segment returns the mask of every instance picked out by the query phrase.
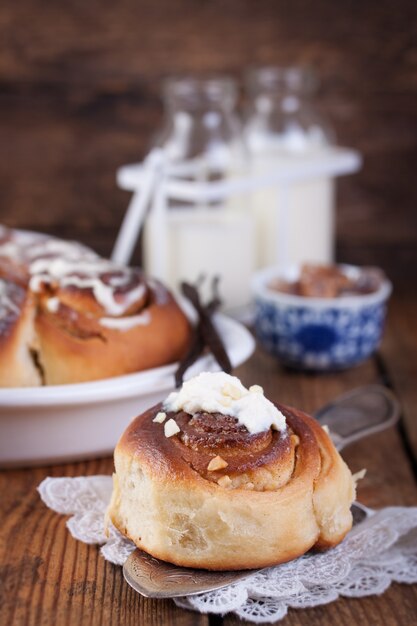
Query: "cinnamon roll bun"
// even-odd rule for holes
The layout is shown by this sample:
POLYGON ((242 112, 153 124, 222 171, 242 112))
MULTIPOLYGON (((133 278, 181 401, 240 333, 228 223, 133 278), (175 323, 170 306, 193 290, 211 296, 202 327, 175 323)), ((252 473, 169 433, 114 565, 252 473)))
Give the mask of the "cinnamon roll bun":
POLYGON ((114 488, 108 515, 113 524, 140 548, 156 557, 181 566, 219 570, 259 568, 291 560, 314 547, 324 549, 338 544, 352 526, 350 507, 355 497, 355 486, 351 473, 326 433, 315 420, 299 410, 282 405, 275 406, 265 398, 260 387, 245 388, 238 379, 224 374, 204 373, 184 384, 180 391, 170 395, 164 404, 157 405, 134 420, 122 436, 115 450, 114 488))
POLYGON ((188 321, 171 294, 159 282, 146 278, 139 269, 118 266, 100 257, 86 247, 74 242, 67 242, 44 235, 0 228, 0 346, 0 386, 17 386, 84 382, 138 371, 176 361, 183 355, 189 341, 190 329, 188 321))

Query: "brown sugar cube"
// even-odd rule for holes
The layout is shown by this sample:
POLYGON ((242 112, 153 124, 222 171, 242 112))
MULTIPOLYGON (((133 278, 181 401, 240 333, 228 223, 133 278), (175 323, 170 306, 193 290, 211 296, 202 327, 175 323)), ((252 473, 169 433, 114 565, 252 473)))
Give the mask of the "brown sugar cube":
POLYGON ((349 287, 351 282, 347 276, 336 266, 331 266, 313 265, 305 264, 302 268, 299 280, 299 287, 300 295, 307 297, 330 298, 337 297, 341 292, 349 287))

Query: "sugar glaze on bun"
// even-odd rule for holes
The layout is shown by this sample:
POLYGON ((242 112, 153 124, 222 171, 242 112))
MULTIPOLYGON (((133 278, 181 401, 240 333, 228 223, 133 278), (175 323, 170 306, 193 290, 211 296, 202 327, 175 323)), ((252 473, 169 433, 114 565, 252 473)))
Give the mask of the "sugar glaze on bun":
POLYGON ((184 354, 189 340, 190 327, 186 317, 168 290, 158 282, 145 277, 141 270, 117 265, 100 257, 87 247, 40 234, 0 228, 0 386, 25 386, 84 382, 139 371, 176 361, 184 354))
MULTIPOLYGON (((246 390, 235 377, 225 376, 223 404, 218 383, 214 391, 215 401, 209 405, 190 394, 187 407, 196 409, 192 413, 180 408, 169 410, 175 402, 157 405, 135 419, 122 436, 115 450, 114 488, 108 515, 113 524, 140 548, 156 557, 181 566, 218 570, 259 568, 291 560, 313 548, 325 549, 337 545, 353 525, 350 508, 355 496, 355 486, 351 473, 327 434, 315 420, 299 410, 279 404, 274 408, 285 420, 258 431, 256 416, 248 420, 252 409, 262 411, 262 390, 258 387, 246 390), (222 412, 208 412, 202 405, 215 407, 219 402, 224 406, 222 412)), ((205 373, 202 377, 217 376, 205 373)))

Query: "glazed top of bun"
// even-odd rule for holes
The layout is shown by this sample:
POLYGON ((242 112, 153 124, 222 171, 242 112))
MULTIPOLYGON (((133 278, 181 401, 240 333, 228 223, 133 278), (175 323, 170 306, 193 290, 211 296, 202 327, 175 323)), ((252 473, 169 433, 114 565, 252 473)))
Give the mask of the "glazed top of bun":
POLYGON ((142 460, 146 458, 150 466, 157 468, 160 476, 165 473, 178 479, 195 477, 232 489, 236 488, 257 491, 274 491, 285 485, 302 468, 317 477, 321 466, 320 448, 325 445, 331 449, 333 445, 324 432, 312 419, 295 409, 281 405, 273 405, 279 417, 279 429, 274 422, 274 415, 270 415, 270 423, 265 422, 262 410, 270 408, 261 388, 257 386, 248 389, 236 385, 237 378, 223 374, 203 373, 182 387, 202 378, 213 391, 223 382, 224 407, 222 411, 209 412, 198 406, 205 403, 203 398, 192 397, 187 409, 171 410, 182 391, 171 394, 165 402, 148 411, 133 422, 120 441, 119 446, 134 456, 138 453, 142 460), (249 424, 252 432, 240 421, 238 406, 253 402, 254 422, 258 421, 263 429, 256 429, 256 423, 249 424), (235 395, 235 403, 230 395, 235 395), (242 395, 238 397, 238 388, 242 395))
POLYGON ((354 480, 327 433, 315 420, 297 409, 269 402, 258 385, 245 388, 237 378, 223 374, 205 372, 186 382, 180 390, 170 395, 165 402, 144 413, 130 424, 115 449, 114 489, 108 515, 118 529, 133 540, 138 547, 156 557, 182 566, 222 570, 264 567, 287 561, 301 555, 314 546, 324 549, 338 544, 350 529, 352 522, 350 506, 355 496, 354 480))
POLYGON ((163 298, 162 289, 154 282, 145 280, 143 273, 139 269, 120 266, 101 258, 90 249, 76 242, 68 242, 37 233, 10 230, 3 227, 0 230, 0 275, 29 288, 33 292, 43 295, 45 304, 52 312, 57 303, 54 297, 59 295, 59 302, 76 310, 87 311, 94 316, 118 317, 124 315, 130 315, 144 307, 150 297, 150 287, 153 286, 153 297, 163 298))
POLYGON ((0 277, 0 337, 4 335, 4 330, 8 328, 20 315, 21 308, 25 299, 26 292, 24 288, 15 282, 0 277))
POLYGON ((7 229, 0 227, 0 387, 9 387, 70 384, 102 379, 137 372, 175 362, 182 358, 189 344, 191 329, 188 319, 169 290, 157 281, 148 277, 138 268, 120 266, 100 257, 90 249, 76 242, 68 242, 41 234, 7 229))

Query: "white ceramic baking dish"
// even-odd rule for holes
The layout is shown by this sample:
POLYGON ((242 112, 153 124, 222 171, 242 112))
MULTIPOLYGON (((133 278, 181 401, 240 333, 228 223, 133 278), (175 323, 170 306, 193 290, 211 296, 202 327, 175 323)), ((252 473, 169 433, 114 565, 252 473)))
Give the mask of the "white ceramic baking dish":
MULTIPOLYGON (((111 454, 118 439, 130 420, 143 411, 165 398, 174 387, 174 375, 177 363, 143 372, 87 383, 44 387, 0 389, 0 467, 30 466, 87 459, 111 454)), ((254 349, 254 339, 247 329, 236 321, 219 314, 215 322, 222 337, 233 366, 238 366, 250 357, 254 349)), ((199 372, 219 369, 213 357, 209 355, 201 358, 187 373, 187 378, 199 372)))

